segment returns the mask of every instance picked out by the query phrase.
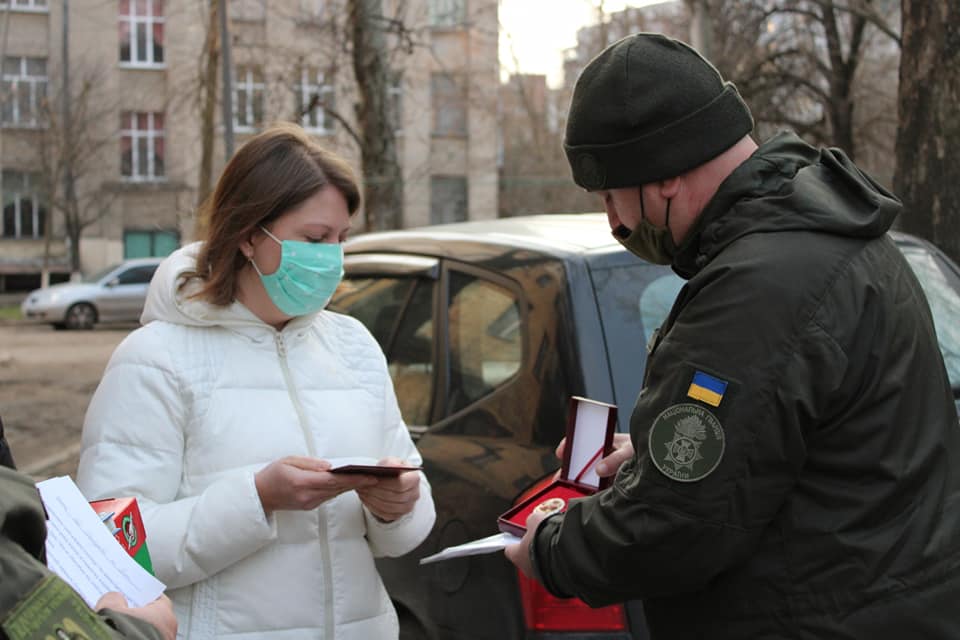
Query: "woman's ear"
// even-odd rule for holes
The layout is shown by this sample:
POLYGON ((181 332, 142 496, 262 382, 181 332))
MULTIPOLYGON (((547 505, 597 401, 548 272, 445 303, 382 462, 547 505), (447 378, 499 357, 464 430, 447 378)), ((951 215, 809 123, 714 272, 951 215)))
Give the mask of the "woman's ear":
POLYGON ((239 244, 239 250, 249 261, 254 256, 256 235, 261 233, 257 228, 248 233, 244 239, 239 244))

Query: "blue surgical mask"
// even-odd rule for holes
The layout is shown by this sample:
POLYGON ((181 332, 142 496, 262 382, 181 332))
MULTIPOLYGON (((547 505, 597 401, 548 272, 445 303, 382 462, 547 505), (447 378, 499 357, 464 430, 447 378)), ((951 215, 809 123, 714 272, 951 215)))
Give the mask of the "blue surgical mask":
POLYGON ((281 246, 281 261, 276 271, 268 275, 262 274, 252 257, 250 261, 259 275, 272 302, 284 314, 294 317, 316 312, 324 308, 333 295, 343 276, 343 249, 339 243, 313 243, 300 241, 280 240, 261 225, 260 229, 281 246))

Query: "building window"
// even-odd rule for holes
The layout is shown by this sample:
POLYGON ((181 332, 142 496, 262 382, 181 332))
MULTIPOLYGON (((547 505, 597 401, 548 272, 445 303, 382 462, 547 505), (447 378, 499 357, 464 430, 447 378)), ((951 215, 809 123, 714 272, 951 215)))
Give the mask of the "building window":
POLYGON ((46 72, 46 58, 6 57, 3 63, 2 90, 2 121, 3 125, 26 126, 37 126, 42 123, 47 91, 48 80, 46 72))
POLYGON ((431 89, 433 113, 433 134, 440 136, 465 136, 467 132, 467 96, 466 87, 463 77, 446 73, 433 73, 431 79, 431 89))
POLYGON ((134 181, 153 181, 162 179, 165 175, 164 118, 163 113, 146 113, 124 112, 121 115, 121 176, 134 181))
POLYGON ((264 83, 261 71, 257 68, 241 66, 237 68, 234 86, 234 123, 236 129, 244 131, 253 131, 262 124, 264 117, 264 83))
POLYGON ((0 1, 0 9, 9 9, 15 11, 25 11, 48 12, 48 5, 47 0, 13 0, 11 1, 0 1))
POLYGON ((128 65, 149 67, 162 66, 164 62, 164 31, 163 0, 119 0, 119 30, 120 62, 128 65))
POLYGON ((124 229, 123 234, 124 259, 148 257, 165 257, 180 247, 180 236, 177 230, 152 229, 148 230, 124 229))
POLYGON ((431 176, 431 189, 430 216, 431 224, 439 224, 463 221, 467 220, 468 206, 468 186, 466 176, 431 176))
POLYGON ((305 129, 320 133, 327 134, 332 132, 334 120, 330 113, 335 106, 334 100, 335 92, 333 85, 325 80, 324 73, 314 68, 302 68, 297 83, 294 87, 295 103, 300 123, 305 129))
POLYGON ((430 0, 429 7, 429 16, 431 26, 438 27, 458 27, 466 24, 466 0, 430 0))
POLYGON ((266 15, 266 11, 265 0, 231 0, 228 15, 230 19, 239 21, 252 22, 264 22, 266 15))
POLYGON ((44 237, 47 213, 39 196, 39 175, 11 170, 2 172, 2 191, 3 215, 0 221, 0 236, 5 238, 28 239, 38 239, 44 237))
POLYGON ((392 124, 395 134, 400 135, 403 131, 403 77, 401 72, 392 70, 389 74, 389 84, 387 88, 388 98, 388 116, 392 124))

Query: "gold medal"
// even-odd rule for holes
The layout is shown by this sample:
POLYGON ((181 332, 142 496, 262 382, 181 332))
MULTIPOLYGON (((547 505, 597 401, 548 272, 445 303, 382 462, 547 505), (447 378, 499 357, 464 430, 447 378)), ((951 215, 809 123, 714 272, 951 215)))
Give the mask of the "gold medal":
POLYGON ((555 497, 542 502, 535 507, 534 512, 546 516, 548 516, 554 513, 561 511, 565 508, 565 500, 555 497))

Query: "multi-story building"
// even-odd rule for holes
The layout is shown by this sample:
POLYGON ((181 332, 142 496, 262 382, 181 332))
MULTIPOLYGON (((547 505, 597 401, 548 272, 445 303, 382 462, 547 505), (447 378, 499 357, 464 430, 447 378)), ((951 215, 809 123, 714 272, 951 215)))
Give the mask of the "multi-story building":
POLYGON ((685 4, 677 0, 640 8, 630 7, 620 11, 601 14, 597 23, 587 25, 577 30, 577 45, 565 51, 563 61, 563 85, 557 88, 548 87, 545 76, 534 74, 513 74, 501 87, 500 216, 508 216, 535 213, 553 213, 597 210, 602 205, 595 195, 589 194, 573 183, 562 145, 567 111, 576 79, 589 61, 609 44, 636 31, 662 31, 675 35, 689 30, 685 4))
POLYGON ((580 28, 577 32, 577 45, 564 51, 563 68, 563 82, 561 102, 568 104, 577 78, 589 61, 611 44, 633 33, 642 32, 659 32, 684 41, 689 41, 690 20, 687 5, 679 0, 665 0, 659 3, 640 7, 628 7, 619 11, 599 15, 597 22, 580 28))
MULTIPOLYGON (((193 238, 201 168, 205 55, 212 0, 0 0, 0 55, 2 62, 0 154, 3 215, 0 224, 0 291, 37 287, 45 263, 54 280, 67 278, 72 269, 69 237, 79 237, 80 270, 87 273, 128 257, 163 255, 193 238), (63 100, 65 50, 68 58, 69 101, 63 100)), ((496 0, 384 0, 391 26, 388 50, 400 164, 404 180, 403 226, 497 216, 496 99, 498 81, 496 0)), ((357 92, 353 77, 344 0, 228 0, 232 69, 233 128, 237 146, 273 120, 299 121, 321 143, 347 156, 361 172, 354 114, 357 92)), ((224 129, 219 101, 214 112, 214 180, 225 163, 224 129)))

